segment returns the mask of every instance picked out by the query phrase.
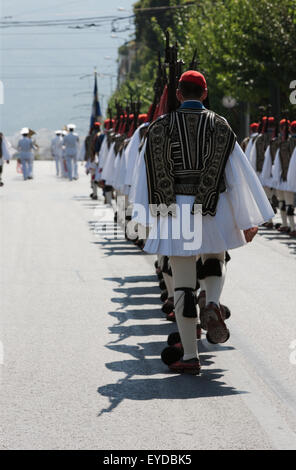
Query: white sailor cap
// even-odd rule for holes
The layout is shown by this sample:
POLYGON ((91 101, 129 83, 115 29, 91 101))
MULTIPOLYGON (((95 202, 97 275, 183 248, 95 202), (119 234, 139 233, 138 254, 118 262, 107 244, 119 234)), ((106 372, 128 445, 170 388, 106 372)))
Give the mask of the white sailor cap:
POLYGON ((67 127, 68 130, 75 130, 76 129, 76 125, 74 124, 68 124, 67 127))
POLYGON ((29 134, 29 128, 23 128, 20 132, 21 135, 29 134))
POLYGON ((59 135, 62 134, 63 131, 61 130, 57 130, 56 129, 55 134, 59 135))
POLYGON ((62 132, 62 136, 63 134, 64 136, 68 134, 69 133, 65 130, 63 130, 62 132))

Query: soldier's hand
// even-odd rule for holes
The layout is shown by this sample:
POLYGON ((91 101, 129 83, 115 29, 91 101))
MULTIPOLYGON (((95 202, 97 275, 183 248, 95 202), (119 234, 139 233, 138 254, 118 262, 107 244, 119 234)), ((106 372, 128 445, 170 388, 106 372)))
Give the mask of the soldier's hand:
POLYGON ((247 243, 251 242, 256 235, 258 231, 258 227, 253 227, 246 230, 244 230, 244 235, 247 242, 247 243))

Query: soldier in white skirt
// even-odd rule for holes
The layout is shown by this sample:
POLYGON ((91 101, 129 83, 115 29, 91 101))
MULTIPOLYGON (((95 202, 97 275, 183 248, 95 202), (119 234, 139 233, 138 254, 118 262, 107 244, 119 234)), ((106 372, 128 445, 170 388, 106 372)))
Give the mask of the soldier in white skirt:
POLYGON ((262 119, 262 125, 261 130, 258 135, 254 142, 254 144, 250 152, 250 162, 256 173, 261 182, 261 175, 263 167, 265 155, 266 150, 269 145, 271 141, 275 136, 276 130, 276 126, 274 117, 268 117, 264 116, 262 119))
POLYGON ((247 143, 245 150, 244 150, 243 146, 242 148, 246 155, 249 160, 250 160, 250 157, 251 151, 258 135, 258 132, 259 124, 255 122, 250 124, 250 136, 247 143))
POLYGON ((291 126, 291 136, 289 132, 290 128, 290 122, 286 119, 282 119, 280 122, 280 127, 281 141, 276 155, 274 167, 274 176, 275 184, 280 205, 282 224, 278 229, 281 232, 286 233, 290 233, 295 237, 295 227, 294 208, 295 202, 296 182, 295 178, 296 174, 294 153, 296 141, 296 128, 294 120, 291 126))
POLYGON ((196 337, 197 311, 194 293, 197 284, 196 259, 201 256, 203 271, 203 287, 206 292, 205 306, 200 313, 200 321, 209 341, 216 344, 227 342, 229 335, 220 306, 220 299, 226 275, 226 251, 243 246, 252 240, 261 224, 270 219, 274 214, 260 182, 225 119, 206 109, 202 103, 207 95, 207 84, 202 74, 190 70, 182 75, 176 97, 182 104, 177 111, 159 118, 149 128, 144 150, 145 154, 139 173, 135 197, 134 220, 151 228, 144 248, 145 252, 170 256, 170 263, 173 273, 175 314, 182 345, 183 357, 169 365, 170 370, 180 373, 200 374, 200 367, 196 337))
MULTIPOLYGON (((275 188, 276 185, 274 179, 274 167, 276 154, 280 144, 281 140, 280 136, 275 135, 276 128, 275 124, 269 127, 273 130, 273 134, 265 152, 264 156, 264 160, 260 176, 260 180, 262 183, 267 196, 275 212, 277 210, 273 201, 277 201, 277 192, 275 188)), ((273 219, 270 219, 269 221, 263 224, 265 227, 270 229, 274 227, 273 219)))
POLYGON ((247 151, 248 145, 250 148, 249 143, 252 144, 253 144, 255 139, 258 135, 258 132, 259 124, 254 122, 255 123, 251 123, 249 127, 249 136, 245 137, 241 143, 241 145, 240 143, 242 149, 245 153, 247 156, 247 151))

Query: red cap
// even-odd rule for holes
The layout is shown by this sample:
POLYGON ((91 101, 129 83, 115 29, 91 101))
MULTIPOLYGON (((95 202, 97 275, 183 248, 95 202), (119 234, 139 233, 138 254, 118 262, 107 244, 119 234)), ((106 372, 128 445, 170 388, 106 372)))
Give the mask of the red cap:
POLYGON ((296 129, 296 120, 294 121, 292 121, 291 124, 291 129, 294 128, 292 129, 296 129))
POLYGON ((275 124, 275 118, 273 117, 268 117, 268 121, 269 125, 271 124, 275 124))
POLYGON ((193 83, 197 85, 202 87, 205 90, 207 90, 207 84, 204 76, 199 72, 191 70, 188 71, 184 73, 183 73, 179 81, 179 83, 184 82, 188 82, 193 83))
POLYGON ((254 132, 256 132, 258 130, 259 126, 259 124, 255 122, 250 124, 250 129, 254 132))
POLYGON ((101 125, 101 123, 99 122, 95 122, 94 125, 94 127, 100 127, 101 125))
POLYGON ((282 119, 280 122, 280 126, 282 126, 286 124, 286 122, 289 126, 290 125, 290 121, 287 119, 282 119))
POLYGON ((142 123, 147 122, 148 116, 148 114, 140 114, 138 117, 139 121, 142 123))

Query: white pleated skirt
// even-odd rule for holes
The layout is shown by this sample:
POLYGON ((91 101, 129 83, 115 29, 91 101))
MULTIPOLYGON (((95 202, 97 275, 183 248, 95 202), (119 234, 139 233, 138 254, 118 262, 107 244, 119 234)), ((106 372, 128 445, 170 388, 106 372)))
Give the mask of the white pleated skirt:
POLYGON ((268 200, 261 184, 253 168, 238 144, 236 144, 235 148, 230 156, 225 169, 225 179, 227 190, 220 195, 215 216, 189 215, 189 223, 187 215, 194 202, 194 196, 177 195, 176 200, 178 208, 177 217, 167 216, 152 217, 149 210, 148 195, 145 161, 142 155, 140 159, 134 196, 134 202, 133 219, 140 224, 151 228, 144 249, 147 253, 171 256, 191 256, 199 254, 216 253, 237 248, 246 244, 243 230, 260 225, 267 221, 274 216, 274 212, 268 200), (179 227, 180 237, 175 237, 179 227), (185 230, 181 229, 185 219, 185 230), (191 231, 194 235, 189 237, 191 231))

